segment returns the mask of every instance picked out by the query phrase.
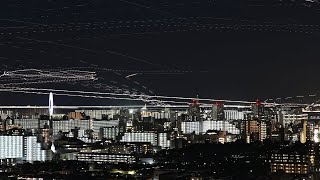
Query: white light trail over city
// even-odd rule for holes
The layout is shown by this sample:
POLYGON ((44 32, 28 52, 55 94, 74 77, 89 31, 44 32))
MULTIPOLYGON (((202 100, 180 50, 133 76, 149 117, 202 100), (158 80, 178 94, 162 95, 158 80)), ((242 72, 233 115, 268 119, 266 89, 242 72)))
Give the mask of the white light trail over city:
MULTIPOLYGON (((128 90, 129 86, 117 86, 118 82, 108 81, 110 83, 106 84, 97 82, 100 77, 97 76, 97 72, 85 70, 69 69, 52 69, 48 70, 32 69, 21 69, 23 70, 5 71, 0 77, 0 83, 1 81, 0 90, 2 92, 22 93, 33 94, 48 94, 51 92, 58 96, 79 97, 83 98, 106 99, 137 101, 153 104, 154 103, 158 105, 169 104, 190 104, 194 99, 200 104, 212 104, 219 102, 229 104, 255 104, 255 101, 232 100, 224 99, 202 98, 176 96, 154 95, 153 93, 147 94, 140 92, 135 92, 128 90), (92 87, 98 91, 78 90, 74 90, 46 88, 42 87, 42 85, 49 84, 56 84, 59 83, 67 83, 76 84, 87 87, 92 87), (115 82, 115 85, 109 85, 115 82), (41 85, 39 88, 38 85, 41 85)), ((130 80, 130 77, 140 73, 133 73, 127 76, 118 75, 133 82, 148 91, 146 87, 135 81, 130 80)), ((268 106, 274 106, 282 104, 280 103, 270 102, 271 98, 262 103, 268 106)))
MULTIPOLYGON (((204 101, 208 101, 212 103, 217 102, 229 103, 250 104, 254 104, 257 102, 251 101, 243 101, 229 100, 202 98, 181 97, 175 96, 168 96, 146 95, 131 94, 119 93, 111 93, 99 92, 77 91, 68 90, 56 89, 51 89, 29 88, 25 88, 5 87, 7 88, 0 89, 0 91, 11 92, 31 93, 32 94, 49 94, 49 92, 59 92, 54 95, 60 95, 80 97, 95 98, 119 99, 124 100, 130 100, 152 102, 156 102, 177 103, 184 103, 182 104, 189 103, 193 100, 204 101), (175 100, 177 101, 173 101, 163 100, 165 99, 170 99, 175 100), (182 102, 177 100, 187 100, 187 103, 186 101, 182 102), (87 95, 87 94, 91 94, 92 95, 87 95), (128 97, 123 97, 123 96, 127 96, 128 97), (107 96, 104 95, 109 95, 107 96), (120 97, 117 96, 122 96, 120 97)), ((272 104, 270 103, 265 103, 268 104, 272 104)))

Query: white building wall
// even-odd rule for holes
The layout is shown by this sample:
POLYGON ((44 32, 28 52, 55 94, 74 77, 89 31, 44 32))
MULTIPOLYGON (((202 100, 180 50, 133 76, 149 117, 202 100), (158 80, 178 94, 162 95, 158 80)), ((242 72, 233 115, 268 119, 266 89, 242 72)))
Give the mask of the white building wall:
POLYGON ((200 121, 196 121, 192 122, 186 121, 188 122, 181 122, 181 130, 183 134, 190 134, 194 132, 196 133, 194 134, 201 134, 199 133, 203 131, 200 128, 200 121))
POLYGON ((193 132, 196 134, 206 133, 208 130, 212 130, 223 131, 224 129, 224 122, 225 124, 225 131, 232 134, 240 134, 240 130, 233 124, 227 121, 205 121, 199 122, 201 121, 197 121, 195 122, 182 122, 181 125, 181 129, 184 135, 185 134, 189 134, 193 132), (201 123, 203 124, 200 124, 201 123))
POLYGON ((267 137, 267 129, 266 122, 261 122, 260 127, 260 141, 262 141, 266 139, 267 137))
POLYGON ((158 146, 161 146, 162 149, 165 149, 170 148, 170 143, 171 145, 169 138, 168 139, 168 134, 166 133, 158 133, 158 146))
MULTIPOLYGON (((22 126, 22 128, 27 129, 34 129, 38 128, 38 119, 15 119, 14 121, 17 126, 18 124, 22 126)), ((46 124, 44 123, 48 123, 49 122, 45 120, 41 120, 40 123, 40 128, 41 128, 46 124)))
POLYGON ((244 119, 244 112, 236 110, 224 110, 225 120, 240 120, 244 119))
POLYGON ((205 133, 209 130, 213 130, 222 131, 224 130, 224 122, 225 124, 225 131, 232 134, 240 134, 240 130, 233 124, 227 121, 203 121, 203 132, 201 133, 205 133))
POLYGON ((23 158, 23 136, 0 136, 0 159, 13 158, 23 158))
POLYGON ((85 130, 90 129, 90 120, 63 120, 61 121, 53 121, 53 132, 54 136, 56 133, 57 135, 60 130, 63 132, 70 132, 71 130, 72 129, 76 127, 80 128, 81 130, 85 130))
POLYGON ((25 145, 24 143, 25 149, 25 160, 30 161, 28 162, 39 161, 45 161, 49 160, 48 157, 49 157, 48 152, 47 150, 42 150, 41 145, 42 144, 37 142, 37 137, 35 136, 28 136, 26 137, 25 138, 25 145))
POLYGON ((117 135, 118 137, 119 131, 119 127, 115 126, 111 127, 104 127, 102 132, 103 134, 102 133, 103 138, 110 139, 116 139, 117 135))
POLYGON ((157 134, 153 132, 134 132, 132 133, 125 133, 121 140, 121 142, 149 142, 154 146, 156 146, 158 142, 157 139, 157 134))
POLYGON ((44 161, 49 160, 50 156, 46 150, 42 150, 41 145, 41 144, 37 142, 37 137, 35 136, 25 136, 27 137, 19 136, 0 136, 0 159, 13 158, 21 159, 26 160, 31 162, 36 161, 44 161))

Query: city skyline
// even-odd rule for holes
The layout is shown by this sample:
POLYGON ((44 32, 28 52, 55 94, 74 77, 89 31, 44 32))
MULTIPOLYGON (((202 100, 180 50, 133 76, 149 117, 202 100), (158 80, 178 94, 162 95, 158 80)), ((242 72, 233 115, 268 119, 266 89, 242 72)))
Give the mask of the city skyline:
POLYGON ((320 87, 317 74, 320 66, 318 44, 320 37, 320 0, 68 0, 1 0, 0 5, 0 179, 130 179, 161 180, 178 179, 201 180, 206 179, 251 180, 259 179, 266 180, 291 179, 315 180, 320 178, 320 87))
MULTIPOLYGON (((252 161, 252 166, 243 167, 242 173, 231 174, 231 178, 266 177, 279 178, 285 174, 304 178, 309 177, 315 178, 318 172, 319 156, 318 152, 319 142, 318 133, 318 122, 320 118, 319 105, 306 106, 301 104, 266 104, 259 101, 249 104, 225 104, 221 102, 204 106, 199 104, 199 100, 195 100, 188 106, 124 106, 55 106, 52 114, 52 93, 46 97, 49 99, 48 106, 0 106, 1 123, 0 130, 0 157, 2 165, 6 165, 7 170, 13 175, 15 171, 24 172, 26 163, 38 163, 58 170, 62 165, 54 167, 49 163, 54 162, 63 162, 68 163, 77 162, 77 167, 82 167, 81 176, 88 176, 88 172, 103 172, 103 177, 114 177, 113 170, 103 168, 108 167, 119 168, 117 176, 121 178, 142 178, 165 179, 165 177, 176 177, 175 171, 177 170, 181 173, 178 177, 228 177, 232 168, 248 161, 252 161), (239 163, 224 169, 207 174, 203 174, 203 170, 222 168, 229 163, 234 163, 235 159, 239 163), (177 162, 171 156, 180 151, 185 152, 191 156, 181 155, 181 162, 177 162), (183 169, 186 165, 198 174, 190 174, 188 170, 183 169), (199 158, 194 165, 188 165, 193 158, 199 158), (153 173, 138 173, 151 168, 153 173), (130 167, 130 175, 125 170, 125 166, 130 167), (85 164, 95 165, 87 170, 85 164), (219 149, 224 149, 225 154, 220 154, 219 149), (218 154, 228 159, 221 160, 218 154), (164 168, 165 172, 154 170, 164 168), (202 146, 201 150, 191 150, 202 146), (257 147, 262 147, 259 151, 255 153, 257 147), (202 155, 211 157, 204 159, 202 155), (232 150, 236 145, 238 150, 232 150), (172 165, 178 166, 172 170, 172 165)), ((26 177, 44 177, 37 171, 32 169, 32 173, 26 177)), ((48 177, 57 177, 54 175, 48 176, 52 171, 40 171, 48 177)), ((72 177, 77 175, 73 173, 66 177, 72 177)), ((68 172, 64 170, 60 172, 68 172)))

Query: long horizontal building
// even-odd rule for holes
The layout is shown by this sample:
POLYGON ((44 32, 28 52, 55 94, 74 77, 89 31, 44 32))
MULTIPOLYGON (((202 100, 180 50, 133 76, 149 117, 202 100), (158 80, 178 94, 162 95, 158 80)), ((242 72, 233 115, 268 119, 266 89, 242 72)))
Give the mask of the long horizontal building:
POLYGON ((80 161, 93 162, 102 163, 115 164, 124 163, 128 164, 132 164, 136 162, 136 159, 134 155, 126 154, 113 154, 97 152, 81 152, 77 154, 77 160, 80 161))
POLYGON ((209 130, 213 130, 222 131, 224 130, 231 134, 240 134, 240 130, 236 125, 231 122, 227 121, 214 121, 210 120, 212 121, 197 121, 191 122, 189 121, 181 122, 181 129, 183 134, 189 134, 194 132, 196 134, 206 133, 209 130))

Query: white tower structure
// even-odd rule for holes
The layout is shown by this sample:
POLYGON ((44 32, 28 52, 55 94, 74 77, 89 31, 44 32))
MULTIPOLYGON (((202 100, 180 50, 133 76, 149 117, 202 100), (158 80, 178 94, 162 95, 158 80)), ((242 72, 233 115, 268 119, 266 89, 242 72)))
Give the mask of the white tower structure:
POLYGON ((53 113, 53 94, 54 93, 50 92, 49 97, 49 113, 50 119, 52 117, 53 113))
POLYGON ((49 118, 48 122, 49 128, 49 130, 50 128, 49 133, 51 137, 53 133, 53 123, 52 118, 54 109, 53 106, 53 94, 51 91, 49 94, 49 118))

